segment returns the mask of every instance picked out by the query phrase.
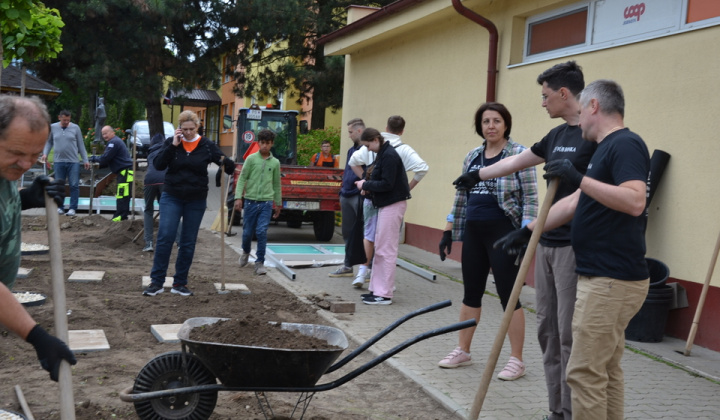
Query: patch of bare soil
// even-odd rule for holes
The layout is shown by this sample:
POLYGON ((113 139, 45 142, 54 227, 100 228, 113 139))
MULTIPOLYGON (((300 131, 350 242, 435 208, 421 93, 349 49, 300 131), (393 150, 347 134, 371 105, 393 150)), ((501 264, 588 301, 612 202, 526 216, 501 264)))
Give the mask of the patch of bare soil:
MULTIPOLYGON (((201 230, 188 285, 196 296, 184 297, 166 292, 154 297, 142 296, 141 278, 150 274, 153 254, 140 252, 144 241, 131 242, 142 228, 142 217, 115 224, 102 216, 94 215, 72 218, 60 216, 64 275, 66 279, 76 270, 105 271, 102 283, 65 282, 69 330, 103 329, 111 350, 76 354, 79 363, 71 369, 77 420, 98 419, 138 418, 132 403, 121 402, 119 392, 132 385, 141 369, 157 355, 182 349, 180 344, 160 344, 150 331, 151 324, 180 324, 189 318, 206 316, 240 319, 252 318, 254 323, 280 322, 328 324, 318 313, 318 307, 306 303, 277 284, 268 276, 254 276, 251 268, 238 268, 236 254, 228 247, 225 251, 226 283, 244 283, 251 291, 250 295, 233 292, 219 295, 212 284, 221 281, 220 239, 217 234, 201 230)), ((339 387, 315 394, 304 418, 318 420, 405 419, 451 419, 455 417, 426 395, 418 386, 382 363, 339 387)), ((35 419, 59 419, 59 388, 40 367, 32 347, 0 326, 0 407, 22 413, 13 386, 20 385, 35 419)), ((33 270, 27 279, 18 279, 14 290, 44 293, 48 298, 44 305, 26 308, 47 331, 54 332, 52 287, 49 254, 23 256, 21 266, 33 270)), ((253 392, 220 392, 211 419, 265 419, 253 392)), ((299 394, 290 392, 265 392, 276 419, 291 415, 299 394)), ((23 221, 23 242, 48 244, 45 217, 25 217, 23 221)), ((320 379, 319 384, 331 382, 368 362, 371 355, 363 354, 347 366, 320 379)), ((173 274, 175 255, 173 251, 169 275, 173 274)), ((358 345, 354 342, 347 351, 352 350, 358 345)))

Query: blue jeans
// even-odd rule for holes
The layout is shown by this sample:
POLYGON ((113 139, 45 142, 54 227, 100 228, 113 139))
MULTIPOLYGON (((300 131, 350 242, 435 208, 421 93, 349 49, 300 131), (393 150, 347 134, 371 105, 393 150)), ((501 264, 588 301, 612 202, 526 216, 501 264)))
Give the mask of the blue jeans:
POLYGON ((79 193, 79 170, 80 166, 79 162, 54 162, 55 179, 64 179, 69 186, 70 194, 70 209, 77 210, 79 193))
POLYGON ((194 254, 198 232, 206 207, 206 200, 184 200, 163 192, 159 201, 160 209, 160 219, 151 277, 152 283, 159 286, 163 285, 166 276, 173 244, 176 238, 177 230, 182 218, 182 229, 178 246, 173 287, 187 285, 187 278, 194 254))
MULTIPOLYGON (((144 227, 144 240, 146 246, 152 246, 154 233, 154 202, 157 198, 158 204, 162 193, 163 184, 144 185, 144 196, 145 204, 143 225, 144 227)), ((175 241, 179 244, 180 242, 180 237, 182 226, 182 222, 180 222, 177 229, 177 233, 175 241)))
POLYGON ((251 249, 251 243, 254 232, 257 237, 257 243, 256 262, 264 262, 267 242, 267 230, 271 219, 273 206, 273 201, 259 201, 244 199, 242 247, 244 253, 249 253, 251 249))

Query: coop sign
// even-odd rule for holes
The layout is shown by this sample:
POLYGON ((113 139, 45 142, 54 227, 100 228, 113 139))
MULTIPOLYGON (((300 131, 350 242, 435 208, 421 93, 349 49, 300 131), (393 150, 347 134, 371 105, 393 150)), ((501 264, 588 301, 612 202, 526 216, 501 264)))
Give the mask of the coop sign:
POLYGON ((634 22, 639 22, 642 15, 645 11, 645 3, 641 3, 626 7, 624 10, 624 17, 626 20, 624 23, 626 24, 634 22))

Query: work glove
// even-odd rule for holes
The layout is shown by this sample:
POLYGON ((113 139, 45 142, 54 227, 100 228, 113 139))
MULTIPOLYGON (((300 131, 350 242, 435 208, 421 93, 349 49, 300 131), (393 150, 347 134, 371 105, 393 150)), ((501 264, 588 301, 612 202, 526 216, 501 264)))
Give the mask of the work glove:
POLYGON ((45 192, 57 203, 58 207, 63 207, 65 196, 65 183, 64 179, 54 180, 45 175, 41 175, 36 177, 30 187, 20 190, 21 208, 24 210, 32 208, 45 207, 45 192))
POLYGON ((49 372, 52 380, 57 382, 60 364, 63 359, 67 361, 74 366, 77 362, 73 353, 63 341, 49 334, 37 323, 30 332, 25 340, 34 346, 42 368, 49 372))
POLYGON ((583 175, 575 169, 574 165, 567 159, 563 159, 561 160, 556 160, 548 162, 544 167, 545 173, 543 177, 547 179, 558 177, 575 189, 579 188, 583 177, 583 175))
POLYGON ((99 161, 99 157, 93 155, 88 158, 88 161, 94 163, 98 163, 99 161))
POLYGON ((442 238, 439 244, 439 253, 441 261, 445 261, 447 255, 451 253, 452 243, 452 231, 448 230, 443 232, 442 238), (445 249, 447 249, 447 254, 445 253, 445 249))
POLYGON ((231 175, 234 173, 235 169, 235 162, 231 159, 227 157, 225 157, 222 162, 223 167, 226 174, 231 175))
POLYGON ((468 190, 472 189, 475 185, 481 181, 479 171, 471 171, 463 174, 456 179, 453 183, 455 186, 456 190, 468 190))
POLYGON ((512 231, 498 240, 493 244, 493 248, 497 249, 501 249, 510 255, 518 255, 522 253, 529 242, 532 232, 526 226, 520 229, 512 231))

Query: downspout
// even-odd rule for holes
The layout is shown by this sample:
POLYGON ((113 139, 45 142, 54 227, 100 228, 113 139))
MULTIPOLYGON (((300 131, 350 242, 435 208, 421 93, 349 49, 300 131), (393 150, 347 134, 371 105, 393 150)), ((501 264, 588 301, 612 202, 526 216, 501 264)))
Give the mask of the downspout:
POLYGON ((494 102, 496 98, 497 61, 498 41, 498 32, 496 26, 489 20, 462 5, 461 0, 452 0, 453 6, 458 13, 472 21, 487 29, 489 33, 489 45, 487 74, 487 83, 486 102, 494 102))

